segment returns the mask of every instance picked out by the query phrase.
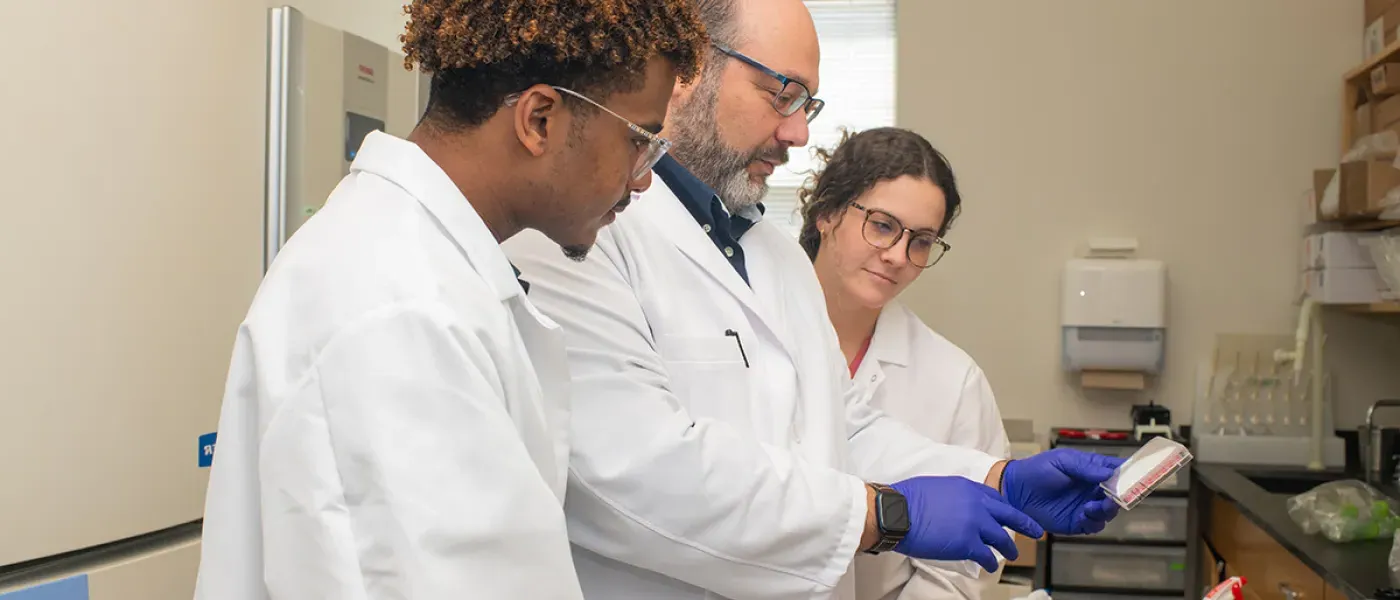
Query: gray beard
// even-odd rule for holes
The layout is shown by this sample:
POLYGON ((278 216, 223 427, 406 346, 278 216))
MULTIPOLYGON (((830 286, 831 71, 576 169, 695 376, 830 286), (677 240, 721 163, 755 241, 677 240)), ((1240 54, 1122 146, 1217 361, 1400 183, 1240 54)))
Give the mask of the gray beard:
POLYGON ((686 103, 677 107, 672 121, 674 145, 670 151, 681 164, 700 180, 714 189, 730 214, 737 214, 761 202, 769 189, 766 182, 754 183, 747 172, 747 166, 759 157, 773 153, 762 148, 746 153, 730 148, 721 140, 716 118, 718 98, 718 77, 711 81, 702 81, 686 103))

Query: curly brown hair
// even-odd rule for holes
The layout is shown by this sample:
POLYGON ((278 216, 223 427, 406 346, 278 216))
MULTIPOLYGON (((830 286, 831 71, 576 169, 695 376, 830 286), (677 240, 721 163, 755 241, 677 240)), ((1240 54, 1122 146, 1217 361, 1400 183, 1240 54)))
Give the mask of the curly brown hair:
POLYGON ((810 178, 798 192, 803 222, 799 235, 799 242, 812 260, 816 259, 822 238, 816 224, 821 220, 843 214, 850 205, 880 182, 911 176, 929 180, 943 192, 946 202, 944 218, 937 233, 940 237, 945 235, 961 211, 961 201, 951 164, 927 139, 910 130, 884 126, 853 134, 846 130, 835 150, 819 149, 816 153, 818 160, 825 165, 810 178))
POLYGON ((643 86, 647 61, 656 55, 668 60, 683 83, 696 76, 701 55, 708 49, 709 38, 691 0, 415 0, 404 8, 410 20, 400 38, 404 45, 406 68, 433 73, 427 116, 445 125, 474 128, 495 113, 508 95, 540 83, 562 87, 590 95, 600 103, 613 93, 636 91, 643 86))

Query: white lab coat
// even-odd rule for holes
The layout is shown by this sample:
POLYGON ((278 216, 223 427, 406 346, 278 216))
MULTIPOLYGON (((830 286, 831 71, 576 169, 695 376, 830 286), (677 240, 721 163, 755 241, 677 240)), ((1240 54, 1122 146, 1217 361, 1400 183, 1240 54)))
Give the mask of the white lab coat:
POLYGON ((811 264, 790 235, 762 220, 741 239, 753 288, 748 287, 659 176, 648 191, 600 235, 596 248, 581 265, 565 259, 540 235, 521 235, 503 245, 531 285, 531 300, 564 328, 573 379, 573 449, 566 516, 584 596, 594 600, 787 599, 853 598, 854 587, 848 574, 866 518, 864 481, 892 482, 917 473, 959 475, 982 481, 997 460, 974 450, 935 445, 857 400, 811 264))
MULTIPOLYGON (((908 308, 895 300, 882 309, 869 348, 852 379, 870 405, 911 426, 916 431, 936 441, 975 449, 999 457, 1010 457, 1010 446, 993 393, 982 370, 966 352, 929 328, 908 308)), ((857 599, 861 600, 927 600, 951 598, 976 599, 998 582, 999 573, 981 572, 978 578, 957 571, 965 564, 913 560, 890 553, 856 558, 857 599)))
POLYGON ((196 599, 534 598, 575 600, 582 597, 570 558, 563 515, 568 447, 567 367, 558 327, 533 309, 491 233, 446 174, 413 143, 376 132, 366 140, 350 171, 318 214, 291 238, 266 276, 237 335, 223 406, 207 501, 196 599))

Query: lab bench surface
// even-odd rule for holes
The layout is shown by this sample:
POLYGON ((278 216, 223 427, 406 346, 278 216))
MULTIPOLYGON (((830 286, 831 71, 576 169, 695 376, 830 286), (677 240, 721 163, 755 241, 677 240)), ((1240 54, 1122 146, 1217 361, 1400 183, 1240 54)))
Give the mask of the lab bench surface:
MULTIPOLYGON (((1309 535, 1293 522, 1287 511, 1288 494, 1271 493, 1248 478, 1242 471, 1253 473, 1262 470, 1256 467, 1193 463, 1193 479, 1216 495, 1234 504, 1241 514, 1322 578, 1325 583, 1351 600, 1368 600, 1374 598, 1376 591, 1391 587, 1388 562, 1392 544, 1391 539, 1340 544, 1331 542, 1321 535, 1309 535)), ((1385 488, 1387 494, 1397 495, 1400 491, 1385 488)))

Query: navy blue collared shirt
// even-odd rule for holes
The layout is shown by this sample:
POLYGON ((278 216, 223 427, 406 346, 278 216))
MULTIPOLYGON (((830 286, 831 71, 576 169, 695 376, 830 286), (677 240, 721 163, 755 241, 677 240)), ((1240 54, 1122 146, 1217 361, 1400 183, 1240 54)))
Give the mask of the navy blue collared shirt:
MULTIPOLYGON (((748 284, 748 275, 743 252, 738 240, 753 227, 755 221, 729 213, 717 193, 708 185, 697 178, 672 157, 666 154, 655 164, 654 171, 677 197, 744 281, 748 284)), ((764 207, 760 204, 757 208, 761 214, 764 207)))

